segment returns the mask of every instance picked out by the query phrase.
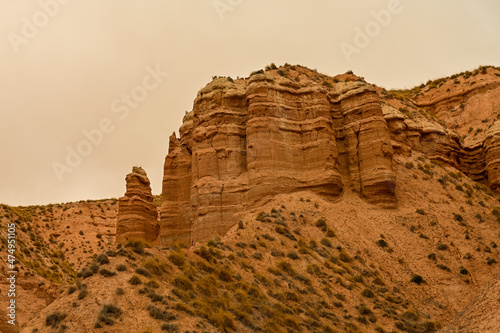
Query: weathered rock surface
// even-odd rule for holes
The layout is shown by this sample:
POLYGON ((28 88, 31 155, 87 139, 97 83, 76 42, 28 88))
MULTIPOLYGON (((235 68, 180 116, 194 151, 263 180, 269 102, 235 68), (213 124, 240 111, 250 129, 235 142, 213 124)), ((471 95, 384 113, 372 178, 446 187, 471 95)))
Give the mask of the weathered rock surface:
POLYGON ((156 207, 153 203, 153 197, 151 191, 150 182, 145 171, 139 167, 133 167, 132 172, 126 176, 126 191, 125 196, 119 199, 119 203, 116 236, 116 242, 124 244, 130 240, 144 240, 148 242, 152 242, 157 238, 159 231, 159 224, 157 220, 158 213, 156 207))
POLYGON ((393 153, 410 156, 414 150, 455 167, 473 179, 497 189, 500 185, 500 124, 497 120, 500 106, 500 69, 490 67, 437 80, 411 90, 388 93, 383 89, 367 83, 363 79, 348 73, 332 78, 300 66, 288 66, 256 72, 246 79, 216 78, 198 93, 191 112, 187 113, 179 130, 180 138, 170 136, 169 152, 165 160, 159 233, 150 199, 139 195, 136 203, 129 194, 120 200, 123 213, 119 216, 120 234, 143 238, 164 245, 180 242, 190 244, 223 235, 236 221, 238 213, 255 208, 279 194, 307 190, 336 201, 346 189, 356 192, 366 201, 388 208, 396 206, 396 177, 392 169, 393 153), (133 223, 132 214, 138 214, 142 219, 133 223), (474 126, 465 131, 461 123, 474 126))
POLYGON ((286 78, 273 71, 253 75, 247 79, 234 81, 218 77, 198 93, 192 112, 188 113, 180 130, 180 140, 171 135, 169 153, 165 160, 161 216, 160 244, 168 244, 178 240, 195 242, 207 240, 222 234, 237 222, 235 218, 236 213, 253 208, 278 194, 309 190, 333 199, 338 198, 347 185, 369 201, 390 206, 395 204, 394 192, 396 181, 391 165, 392 149, 388 128, 384 119, 379 97, 372 86, 364 82, 352 82, 335 85, 328 89, 306 77, 314 71, 298 69, 290 72, 286 78))
POLYGON ((486 133, 486 137, 483 145, 485 161, 485 167, 486 173, 490 187, 495 190, 498 190, 500 183, 500 121, 495 121, 495 123, 490 127, 486 133))
POLYGON ((491 67, 483 67, 473 72, 466 72, 432 82, 417 93, 409 104, 407 99, 403 105, 400 100, 388 100, 383 107, 384 117, 388 124, 393 144, 400 151, 416 150, 425 153, 429 158, 443 161, 453 166, 477 181, 483 182, 494 189, 498 188, 500 181, 500 149, 500 126, 497 120, 500 114, 500 69, 491 67), (396 109, 396 104, 405 106, 396 109))
POLYGON ((189 244, 191 229, 190 202, 191 180, 192 176, 191 171, 191 164, 192 158, 186 147, 182 147, 174 132, 171 136, 169 143, 169 152, 166 158, 165 162, 162 195, 161 218, 162 226, 160 230, 160 243, 165 244, 170 244, 177 241, 189 244))
POLYGON ((341 143, 342 153, 346 155, 344 162, 349 171, 350 181, 354 189, 370 202, 390 204, 394 202, 394 195, 396 183, 396 178, 391 165, 393 152, 387 124, 383 117, 383 112, 379 97, 373 86, 361 82, 355 82, 345 85, 341 91, 330 95, 333 106, 333 116, 336 120, 337 138, 341 143))

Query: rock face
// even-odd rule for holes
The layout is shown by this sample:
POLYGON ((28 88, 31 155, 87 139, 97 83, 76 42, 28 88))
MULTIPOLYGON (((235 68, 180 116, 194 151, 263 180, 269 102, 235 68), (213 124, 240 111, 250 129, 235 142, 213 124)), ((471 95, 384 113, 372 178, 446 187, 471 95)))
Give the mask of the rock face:
POLYGON ((348 174, 353 188, 369 201, 375 203, 389 204, 393 203, 396 183, 396 178, 391 166, 393 151, 387 124, 383 117, 382 106, 378 95, 372 86, 361 82, 344 85, 342 90, 330 96, 333 107, 333 116, 336 120, 337 136, 342 152, 345 156, 343 163, 348 170, 348 174))
POLYGON ((191 181, 192 177, 191 170, 192 157, 190 153, 186 148, 181 146, 174 133, 170 138, 169 147, 169 152, 166 158, 165 162, 162 193, 162 204, 161 209, 162 223, 162 227, 160 231, 160 243, 165 244, 171 244, 178 241, 188 244, 190 242, 191 224, 190 208, 191 204, 190 201, 191 181))
POLYGON ((496 189, 500 187, 500 107, 500 68, 486 67, 429 82, 412 90, 387 92, 350 73, 330 77, 300 66, 286 66, 256 72, 244 79, 216 78, 198 93, 191 112, 187 113, 179 130, 180 138, 172 134, 169 144, 169 153, 165 159, 159 231, 148 181, 142 170, 127 175, 127 193, 121 200, 117 241, 137 237, 163 245, 179 242, 190 244, 222 235, 237 222, 237 213, 258 207, 276 195, 306 190, 315 192, 330 200, 337 200, 345 190, 357 192, 361 198, 385 208, 396 207, 396 177, 392 169, 392 154, 412 155, 412 151, 422 152, 430 158, 453 166, 475 180, 496 189))
POLYGON ((486 137, 483 145, 485 161, 485 168, 490 186, 496 191, 500 186, 500 122, 496 121, 488 130, 486 133, 486 137))
POLYGON ((340 196, 346 185, 368 201, 388 206, 395 205, 395 176, 392 170, 392 149, 388 127, 384 119, 380 99, 373 87, 365 82, 349 82, 336 85, 333 90, 307 79, 300 71, 290 71, 288 79, 274 72, 258 73, 247 79, 234 82, 225 78, 217 78, 198 93, 193 110, 185 116, 179 139, 171 135, 169 153, 165 161, 162 197, 160 243, 165 245, 178 240, 192 242, 204 241, 224 233, 236 223, 235 214, 240 211, 254 208, 278 194, 309 190, 334 199, 340 196))
POLYGON ((485 183, 493 189, 498 189, 500 182, 500 124, 499 120, 500 102, 500 69, 492 67, 482 67, 472 72, 466 72, 432 82, 418 92, 410 103, 406 102, 399 110, 395 106, 402 105, 401 101, 387 100, 383 106, 384 117, 388 124, 393 145, 402 151, 416 150, 425 153, 429 158, 439 160, 455 167, 474 180, 485 183))
POLYGON ((151 191, 150 182, 145 171, 139 167, 133 167, 132 172, 126 176, 126 191, 125 196, 119 199, 118 217, 117 220, 116 242, 124 244, 130 240, 144 240, 148 242, 152 242, 157 238, 159 231, 159 224, 157 220, 157 211, 156 207, 153 203, 153 197, 151 191))

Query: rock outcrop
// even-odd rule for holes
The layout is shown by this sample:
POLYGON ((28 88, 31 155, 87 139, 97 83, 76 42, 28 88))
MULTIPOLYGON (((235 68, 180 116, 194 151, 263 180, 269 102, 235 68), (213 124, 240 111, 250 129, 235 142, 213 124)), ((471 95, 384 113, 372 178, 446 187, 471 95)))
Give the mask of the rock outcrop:
POLYGON ((391 165, 393 153, 387 124, 384 119, 380 99, 373 86, 361 81, 343 83, 327 88, 307 78, 305 71, 290 71, 287 79, 276 72, 256 73, 247 79, 235 81, 218 77, 199 92, 192 111, 185 116, 179 139, 171 135, 169 152, 165 162, 162 198, 160 244, 168 244, 178 240, 194 242, 203 241, 223 234, 236 223, 235 213, 256 207, 277 194, 309 190, 333 199, 338 198, 346 186, 357 192, 368 201, 386 206, 394 206, 396 180, 391 165))
POLYGON ((137 237, 163 245, 179 242, 189 244, 210 239, 223 234, 236 223, 238 213, 255 208, 279 194, 308 190, 315 192, 330 200, 336 200, 347 190, 356 192, 365 200, 386 208, 397 206, 396 189, 397 180, 392 168, 392 154, 412 155, 412 151, 418 151, 456 168, 475 180, 496 189, 500 187, 500 104, 500 68, 488 67, 436 80, 411 90, 387 92, 350 73, 330 77, 300 66, 287 66, 255 72, 246 79, 216 78, 198 93, 191 112, 185 114, 178 139, 173 133, 170 138, 168 155, 165 159, 159 232, 146 173, 136 172, 127 176, 127 195, 121 199, 117 241, 137 237))
POLYGON ((494 189, 498 188, 500 184, 500 125, 499 121, 500 109, 500 69, 492 67, 482 67, 472 72, 466 72, 430 82, 426 86, 412 89, 418 91, 410 101, 406 96, 402 99, 386 100, 384 107, 384 117, 388 124, 393 146, 400 150, 407 152, 412 149, 425 153, 430 158, 442 161, 458 169, 471 178, 477 181, 482 182, 494 189), (393 106, 404 105, 398 109, 393 106))
POLYGON ((189 244, 191 231, 190 201, 191 183, 192 176, 191 171, 192 156, 185 146, 181 146, 174 133, 170 138, 169 143, 169 151, 165 161, 163 182, 161 214, 162 220, 162 226, 160 231, 159 240, 161 244, 171 244, 177 242, 181 242, 189 244))
POLYGON ((489 184, 492 189, 497 190, 500 186, 500 121, 496 121, 488 130, 486 133, 486 137, 483 145, 485 162, 485 168, 488 179, 489 184))
POLYGON ((369 201, 375 203, 390 204, 394 203, 394 197, 396 182, 396 178, 391 166, 393 151, 387 124, 383 117, 382 105, 374 87, 362 82, 355 82, 342 85, 342 89, 330 95, 333 108, 333 116, 337 123, 337 138, 341 143, 342 153, 346 155, 344 160, 353 188, 369 201))
POLYGON ((126 176, 126 192, 124 197, 120 198, 118 211, 116 237, 116 242, 124 244, 130 240, 144 240, 148 242, 152 242, 156 240, 159 232, 159 224, 157 220, 158 215, 156 206, 153 203, 153 198, 149 180, 145 171, 139 167, 133 167, 132 172, 126 176))

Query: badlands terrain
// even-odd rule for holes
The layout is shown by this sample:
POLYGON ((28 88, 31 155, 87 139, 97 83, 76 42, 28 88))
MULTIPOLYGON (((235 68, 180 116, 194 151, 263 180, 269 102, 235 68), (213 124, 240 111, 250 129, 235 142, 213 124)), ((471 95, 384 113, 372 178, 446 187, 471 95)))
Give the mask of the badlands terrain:
MULTIPOLYGON (((8 224, 15 223, 17 244, 16 327, 8 324, 6 316, 0 323, 1 332, 408 332, 500 332, 499 283, 500 205, 497 192, 500 182, 500 68, 488 66, 430 81, 412 89, 387 91, 350 72, 331 77, 301 66, 271 64, 245 78, 216 77, 195 96, 192 112, 187 113, 179 130, 180 138, 172 134, 164 166, 163 190, 161 196, 152 195, 146 170, 133 166, 124 181, 125 194, 121 198, 27 207, 0 206, 0 253, 7 259, 8 224)), ((2 296, 8 294, 7 263, 0 267, 2 296)), ((8 298, 1 296, 0 307, 6 310, 8 298)))

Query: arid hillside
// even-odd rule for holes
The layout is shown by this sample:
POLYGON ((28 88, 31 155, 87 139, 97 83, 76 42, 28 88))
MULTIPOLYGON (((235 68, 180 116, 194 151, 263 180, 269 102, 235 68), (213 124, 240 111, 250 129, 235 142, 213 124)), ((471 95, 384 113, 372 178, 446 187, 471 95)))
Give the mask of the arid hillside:
MULTIPOLYGON (((169 153, 166 159, 162 198, 153 197, 139 185, 150 186, 145 173, 136 168, 128 178, 125 198, 32 207, 0 207, 1 254, 7 257, 7 224, 14 222, 17 230, 18 312, 19 329, 2 322, 1 332, 199 332, 438 332, 495 332, 500 322, 497 314, 500 229, 500 203, 497 196, 500 131, 500 69, 490 66, 432 81, 410 90, 389 91, 365 82, 363 78, 350 73, 329 77, 301 66, 270 66, 243 79, 215 78, 197 96, 193 110, 185 116, 180 138, 171 138, 169 153), (150 202, 158 209, 159 230, 152 236, 142 224, 153 221, 150 202), (127 240, 135 234, 154 240, 127 240), (314 172, 303 172, 305 162, 314 172), (224 128, 222 137, 215 129, 224 128)), ((9 287, 2 277, 2 293, 9 287)), ((7 266, 0 273, 7 277, 7 266)))

